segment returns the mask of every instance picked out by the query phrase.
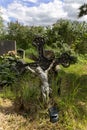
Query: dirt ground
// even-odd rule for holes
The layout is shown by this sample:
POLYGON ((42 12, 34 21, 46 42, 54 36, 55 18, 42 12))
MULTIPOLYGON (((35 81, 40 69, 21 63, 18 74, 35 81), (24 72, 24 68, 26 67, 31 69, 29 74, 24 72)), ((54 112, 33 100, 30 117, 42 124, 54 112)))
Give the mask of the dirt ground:
MULTIPOLYGON (((46 117, 46 120, 44 117, 40 119, 34 119, 33 116, 29 116, 28 113, 23 112, 21 111, 20 113, 16 111, 15 111, 13 103, 11 100, 7 99, 0 98, 0 130, 66 130, 64 126, 59 121, 55 123, 51 123, 49 118, 46 117)), ((84 130, 86 130, 87 130, 87 126, 86 125, 84 130)), ((73 128, 70 130, 78 130, 76 129, 74 129, 73 128)), ((84 105, 82 102, 81 104, 84 106, 84 105)), ((79 130, 83 130, 84 129, 78 129, 79 130)), ((66 129, 69 130, 71 129, 66 129)))
POLYGON ((37 120, 33 120, 31 116, 31 119, 30 117, 26 117, 26 113, 18 113, 14 111, 14 107, 12 101, 8 99, 6 99, 0 98, 0 130, 61 130, 60 128, 60 124, 59 126, 58 122, 54 124, 50 123, 49 119, 44 120, 42 119, 38 121, 37 120))

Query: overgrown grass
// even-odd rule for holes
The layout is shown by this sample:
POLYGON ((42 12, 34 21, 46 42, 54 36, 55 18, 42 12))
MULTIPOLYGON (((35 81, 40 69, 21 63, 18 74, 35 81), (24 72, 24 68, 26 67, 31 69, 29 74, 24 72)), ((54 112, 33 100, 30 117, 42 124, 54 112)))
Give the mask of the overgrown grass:
POLYGON ((25 62, 30 63, 34 62, 35 61, 26 57, 24 60, 25 62))
MULTIPOLYGON (((61 69, 58 74, 56 78, 54 76, 53 78, 51 86, 53 90, 52 96, 53 100, 57 105, 59 109, 59 119, 58 123, 61 127, 61 129, 59 130, 86 130, 87 128, 87 64, 85 60, 85 63, 83 58, 82 61, 80 61, 74 65, 72 65, 68 68, 63 68, 61 65, 61 69), (60 94, 59 96, 58 89, 59 87, 60 89, 60 94)), ((39 100, 40 95, 39 80, 36 76, 29 73, 30 74, 25 74, 20 80, 20 81, 13 86, 17 89, 15 89, 15 98, 17 102, 16 103, 16 107, 20 105, 19 104, 24 104, 25 109, 29 112, 29 109, 31 113, 36 113, 36 109, 38 109, 37 105, 38 106, 40 106, 42 105, 39 100)), ((14 96, 10 91, 10 89, 8 89, 3 91, 4 93, 2 94, 1 92, 0 96, 9 98, 14 96)), ((44 121, 45 119, 46 121, 47 112, 43 112, 43 109, 42 111, 42 115, 40 112, 40 118, 42 118, 44 117, 44 121), (46 113, 46 116, 43 116, 43 113, 46 113)))
POLYGON ((86 130, 87 126, 87 63, 86 65, 83 61, 82 63, 78 63, 74 65, 72 65, 68 68, 65 68, 61 67, 61 71, 59 72, 58 79, 55 80, 55 81, 61 79, 59 80, 61 80, 60 84, 56 85, 56 84, 56 82, 54 83, 54 80, 53 82, 55 85, 52 86, 54 86, 53 89, 54 94, 53 95, 56 103, 57 103, 60 110, 60 122, 62 122, 64 127, 64 130, 72 130, 76 129, 81 130, 86 130), (60 86, 61 94, 59 97, 58 93, 58 89, 60 86))
POLYGON ((15 95, 12 89, 12 86, 7 86, 7 85, 3 87, 4 88, 0 90, 0 97, 3 98, 7 98, 13 100, 15 99, 15 95))
POLYGON ((19 81, 16 83, 15 83, 14 87, 16 88, 14 89, 15 95, 15 101, 14 101, 16 106, 16 108, 17 106, 20 111, 21 108, 28 112, 31 111, 33 111, 34 108, 35 110, 38 105, 39 107, 38 103, 39 105, 40 91, 39 84, 39 80, 37 76, 29 72, 27 73, 21 77, 19 81))

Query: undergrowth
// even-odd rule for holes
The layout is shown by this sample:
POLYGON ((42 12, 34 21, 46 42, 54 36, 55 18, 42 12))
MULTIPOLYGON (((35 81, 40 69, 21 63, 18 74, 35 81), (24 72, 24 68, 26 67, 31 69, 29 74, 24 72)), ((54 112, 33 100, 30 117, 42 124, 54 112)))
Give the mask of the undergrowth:
POLYGON ((61 66, 61 70, 58 75, 54 83, 54 80, 53 83, 53 95, 54 99, 58 106, 60 111, 59 113, 60 117, 60 121, 63 125, 64 126, 64 130, 86 130, 87 126, 86 123, 87 125, 87 64, 83 64, 76 63, 78 64, 72 65, 67 69, 62 67, 61 66), (57 84, 57 80, 60 80, 60 84, 56 85, 57 84), (58 88, 60 88, 60 90, 61 94, 58 93, 58 88))
MULTIPOLYGON (((59 111, 59 119, 58 123, 61 127, 60 130, 86 130, 87 126, 87 65, 85 60, 85 63, 83 62, 84 60, 83 61, 70 66, 69 68, 63 68, 61 65, 61 69, 58 73, 57 77, 52 77, 53 79, 51 83, 52 92, 51 99, 57 104, 59 111)), ((18 82, 13 85, 11 89, 6 87, 4 88, 3 93, 1 91, 0 95, 1 97, 6 98, 10 98, 14 100, 16 108, 20 106, 21 107, 19 108, 24 107, 26 111, 32 113, 36 113, 37 111, 37 114, 39 117, 38 121, 41 119, 43 119, 43 121, 49 118, 48 113, 47 115, 47 110, 43 109, 43 105, 40 100, 40 96, 41 96, 39 85, 40 85, 39 79, 35 76, 29 73, 29 74, 24 75, 18 82), (38 114, 38 109, 39 111, 39 116, 38 114)))

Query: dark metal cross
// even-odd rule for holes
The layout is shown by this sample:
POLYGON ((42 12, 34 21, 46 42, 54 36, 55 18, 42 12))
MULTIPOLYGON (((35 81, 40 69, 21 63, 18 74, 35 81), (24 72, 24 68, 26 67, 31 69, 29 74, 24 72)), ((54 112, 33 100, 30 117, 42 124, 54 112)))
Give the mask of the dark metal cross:
POLYGON ((38 60, 36 62, 41 66, 43 70, 46 70, 48 68, 52 61, 52 59, 50 60, 46 57, 44 55, 44 49, 45 39, 42 37, 38 37, 38 36, 33 40, 33 44, 36 48, 37 46, 38 54, 38 60))
POLYGON ((61 57, 50 59, 49 59, 45 56, 44 55, 44 47, 45 41, 43 37, 38 36, 34 38, 33 43, 34 46, 37 47, 38 54, 38 58, 35 62, 31 63, 27 63, 23 66, 28 66, 28 65, 32 68, 37 68, 35 67, 40 66, 43 70, 47 70, 54 59, 55 59, 55 61, 53 67, 54 69, 55 67, 55 66, 60 64, 64 66, 65 67, 69 67, 70 65, 71 64, 76 62, 76 61, 75 57, 68 55, 70 54, 64 53, 61 55, 59 56, 61 57))
POLYGON ((38 60, 40 61, 44 59, 45 58, 44 53, 44 49, 43 49, 45 42, 44 38, 40 37, 36 37, 33 41, 33 45, 37 47, 38 53, 38 57, 39 59, 38 60))

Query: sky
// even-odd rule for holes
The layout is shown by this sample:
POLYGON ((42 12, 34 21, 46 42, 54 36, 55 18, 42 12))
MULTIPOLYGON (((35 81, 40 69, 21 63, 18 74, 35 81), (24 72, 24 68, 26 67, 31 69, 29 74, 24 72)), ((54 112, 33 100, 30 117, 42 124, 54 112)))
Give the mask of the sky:
POLYGON ((62 19, 68 19, 72 20, 85 21, 87 22, 87 15, 83 16, 84 17, 78 18, 78 16, 79 8, 82 4, 87 3, 87 0, 0 0, 0 12, 1 10, 3 20, 6 22, 14 21, 18 21, 24 25, 35 26, 41 26, 39 25, 45 26, 54 24, 57 20, 62 19))

